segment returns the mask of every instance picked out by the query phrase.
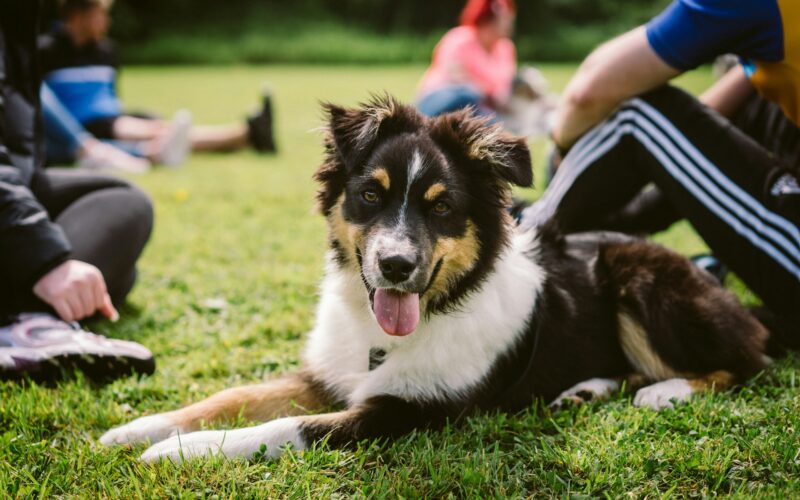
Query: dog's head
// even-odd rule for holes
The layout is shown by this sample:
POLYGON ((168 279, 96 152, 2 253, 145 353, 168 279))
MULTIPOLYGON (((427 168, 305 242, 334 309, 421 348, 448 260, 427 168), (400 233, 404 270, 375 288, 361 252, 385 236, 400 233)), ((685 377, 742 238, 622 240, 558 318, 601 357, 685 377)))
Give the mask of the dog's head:
POLYGON ((323 185, 318 195, 319 206, 330 225, 330 242, 339 265, 360 273, 377 321, 387 334, 406 335, 416 330, 421 314, 433 314, 453 308, 470 292, 478 288, 509 240, 511 221, 506 209, 510 203, 510 184, 526 186, 532 183, 530 154, 524 140, 510 136, 467 110, 429 119, 386 95, 352 110, 325 104, 327 120, 325 161, 315 177, 323 185))

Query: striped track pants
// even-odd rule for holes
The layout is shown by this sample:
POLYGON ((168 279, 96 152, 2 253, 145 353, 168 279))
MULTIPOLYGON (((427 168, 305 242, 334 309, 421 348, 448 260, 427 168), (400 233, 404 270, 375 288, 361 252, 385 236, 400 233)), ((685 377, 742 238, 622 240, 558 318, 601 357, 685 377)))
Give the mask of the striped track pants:
POLYGON ((626 102, 608 119, 583 136, 567 154, 543 197, 523 214, 523 225, 539 225, 554 217, 566 232, 610 228, 608 221, 643 193, 645 187, 652 184, 676 214, 688 219, 716 255, 741 277, 772 311, 786 318, 800 318, 800 188, 797 181, 797 166, 793 169, 719 115, 709 111, 691 96, 673 87, 667 86, 626 102))

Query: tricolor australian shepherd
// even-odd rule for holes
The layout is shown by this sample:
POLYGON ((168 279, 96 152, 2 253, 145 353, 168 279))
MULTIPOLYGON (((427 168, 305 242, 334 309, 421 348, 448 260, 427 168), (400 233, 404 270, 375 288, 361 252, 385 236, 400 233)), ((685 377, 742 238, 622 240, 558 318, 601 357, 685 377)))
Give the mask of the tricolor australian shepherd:
POLYGON ((680 255, 651 243, 611 233, 587 233, 563 237, 552 229, 517 231, 508 211, 511 185, 528 186, 532 181, 531 159, 525 143, 465 111, 430 119, 386 96, 352 110, 328 104, 325 161, 315 177, 322 184, 317 201, 330 226, 328 261, 315 323, 304 352, 304 367, 298 374, 259 385, 233 388, 179 410, 141 418, 107 432, 100 441, 107 444, 153 441, 142 460, 175 459, 214 454, 249 457, 266 445, 266 456, 277 457, 286 443, 300 450, 326 437, 330 446, 343 446, 363 439, 398 436, 416 429, 435 428, 479 411, 519 411, 539 399, 555 405, 606 397, 623 387, 635 389, 634 405, 661 409, 703 390, 722 389, 750 377, 764 367, 767 332, 731 295, 680 255), (264 424, 235 430, 198 432, 202 425, 239 416, 264 424))

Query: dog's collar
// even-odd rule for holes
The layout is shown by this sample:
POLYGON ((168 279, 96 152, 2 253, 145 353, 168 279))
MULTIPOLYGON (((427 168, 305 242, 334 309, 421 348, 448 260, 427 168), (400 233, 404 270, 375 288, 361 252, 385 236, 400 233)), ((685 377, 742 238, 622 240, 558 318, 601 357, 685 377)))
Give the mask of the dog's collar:
POLYGON ((386 360, 387 353, 384 349, 378 348, 371 348, 369 352, 369 371, 372 371, 379 367, 386 360))

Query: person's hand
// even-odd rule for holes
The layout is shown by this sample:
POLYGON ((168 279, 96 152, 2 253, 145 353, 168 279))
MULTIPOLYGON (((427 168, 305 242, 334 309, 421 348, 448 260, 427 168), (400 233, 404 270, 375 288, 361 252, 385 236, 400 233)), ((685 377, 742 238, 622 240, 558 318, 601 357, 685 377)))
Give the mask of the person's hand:
POLYGON ((76 260, 68 260, 52 270, 44 276, 35 284, 33 291, 39 298, 54 308, 62 320, 69 322, 78 320, 91 316, 97 312, 113 321, 118 320, 118 313, 112 304, 102 273, 95 266, 76 260))

